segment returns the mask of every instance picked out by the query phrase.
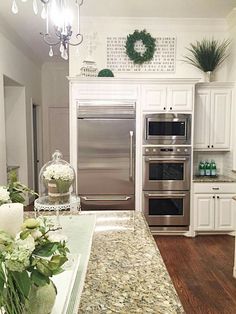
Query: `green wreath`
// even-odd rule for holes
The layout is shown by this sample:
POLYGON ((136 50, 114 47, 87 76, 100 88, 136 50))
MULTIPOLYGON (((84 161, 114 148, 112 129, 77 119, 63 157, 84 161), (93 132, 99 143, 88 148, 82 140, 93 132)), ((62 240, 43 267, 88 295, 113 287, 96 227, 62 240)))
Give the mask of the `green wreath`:
POLYGON ((156 48, 155 38, 154 38, 148 33, 144 30, 141 31, 135 30, 133 34, 128 35, 125 47, 126 47, 126 53, 131 60, 136 64, 143 64, 143 63, 152 59, 156 48), (137 52, 134 47, 136 42, 138 41, 141 40, 146 49, 144 53, 137 52))

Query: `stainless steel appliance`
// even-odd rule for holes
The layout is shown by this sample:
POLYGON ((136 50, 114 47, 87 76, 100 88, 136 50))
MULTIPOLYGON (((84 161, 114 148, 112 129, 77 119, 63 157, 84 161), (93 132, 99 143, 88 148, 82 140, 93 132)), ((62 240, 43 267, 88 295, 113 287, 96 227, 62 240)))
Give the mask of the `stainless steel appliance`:
POLYGON ((191 159, 191 148, 184 146, 165 146, 163 147, 153 146, 143 148, 143 167, 144 171, 143 192, 143 203, 145 216, 150 226, 172 227, 175 226, 189 226, 190 201, 190 181, 191 159))
POLYGON ((170 147, 143 147, 143 159, 144 179, 143 186, 144 190, 165 190, 169 191, 178 190, 189 190, 190 182, 191 147, 181 147, 174 146, 170 147))
POLYGON ((145 216, 150 226, 161 226, 165 227, 182 226, 189 226, 190 201, 190 192, 188 191, 144 191, 144 200, 145 216))
POLYGON ((162 113, 156 114, 148 114, 144 115, 144 144, 169 145, 184 145, 191 144, 191 114, 167 113, 162 113))
POLYGON ((95 101, 89 102, 79 103, 77 112, 78 122, 78 193, 81 198, 82 209, 135 209, 135 188, 134 179, 135 175, 134 171, 135 167, 135 104, 127 102, 122 103, 118 102, 108 102, 95 101))

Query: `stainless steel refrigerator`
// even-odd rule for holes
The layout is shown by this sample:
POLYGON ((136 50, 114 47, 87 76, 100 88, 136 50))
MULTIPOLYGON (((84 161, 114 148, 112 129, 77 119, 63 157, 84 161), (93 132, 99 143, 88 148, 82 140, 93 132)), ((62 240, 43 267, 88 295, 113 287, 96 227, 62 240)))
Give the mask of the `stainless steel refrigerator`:
POLYGON ((108 102, 94 101, 90 102, 79 103, 77 108, 78 138, 78 193, 81 199, 82 210, 125 209, 135 209, 135 108, 135 103, 123 102, 108 102))

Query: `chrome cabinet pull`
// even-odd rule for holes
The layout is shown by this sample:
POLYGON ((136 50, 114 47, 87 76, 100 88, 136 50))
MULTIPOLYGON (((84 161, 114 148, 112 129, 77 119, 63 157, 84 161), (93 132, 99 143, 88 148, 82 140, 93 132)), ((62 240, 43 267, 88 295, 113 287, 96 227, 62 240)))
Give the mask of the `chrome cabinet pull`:
POLYGON ((133 131, 130 131, 130 153, 129 168, 129 177, 132 182, 133 180, 133 131))
POLYGON ((213 187, 212 190, 219 190, 219 187, 213 187))

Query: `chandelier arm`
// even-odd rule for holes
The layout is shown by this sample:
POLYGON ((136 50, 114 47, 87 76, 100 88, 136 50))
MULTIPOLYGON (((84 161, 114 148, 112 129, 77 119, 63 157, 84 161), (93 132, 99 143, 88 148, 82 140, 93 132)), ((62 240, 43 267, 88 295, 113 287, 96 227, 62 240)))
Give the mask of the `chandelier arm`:
MULTIPOLYGON (((79 7, 83 5, 84 0, 81 0, 79 4, 79 0, 76 0, 76 3, 79 7)), ((41 1, 42 1, 43 0, 41 0, 41 1)))
POLYGON ((72 43, 68 42, 69 45, 72 46, 76 46, 82 43, 83 39, 83 35, 81 34, 77 34, 76 37, 78 40, 78 42, 76 43, 72 43))
POLYGON ((40 34, 43 38, 44 42, 48 44, 50 46, 54 46, 58 45, 61 41, 60 39, 56 42, 49 42, 51 41, 47 40, 47 36, 49 36, 49 34, 40 33, 40 34))
MULTIPOLYGON (((44 4, 48 4, 50 1, 51 0, 39 0, 44 4)), ((84 0, 82 0, 82 1, 83 1, 84 0)))

